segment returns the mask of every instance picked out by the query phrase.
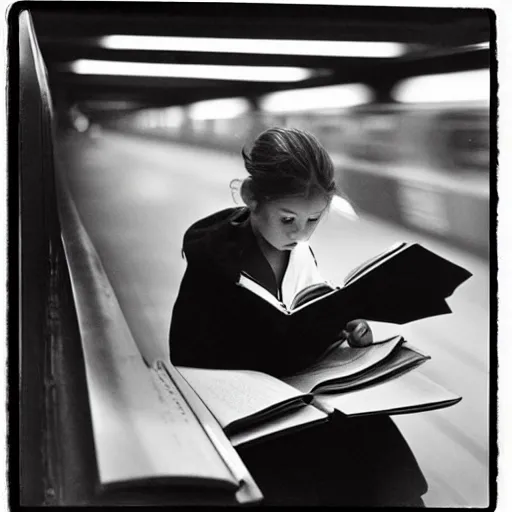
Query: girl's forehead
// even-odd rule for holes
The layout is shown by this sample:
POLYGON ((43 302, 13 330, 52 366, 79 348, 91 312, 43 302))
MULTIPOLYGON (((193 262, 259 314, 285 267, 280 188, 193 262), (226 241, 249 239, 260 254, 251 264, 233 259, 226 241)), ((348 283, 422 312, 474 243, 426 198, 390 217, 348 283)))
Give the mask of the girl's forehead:
POLYGON ((274 210, 285 211, 283 212, 298 215, 309 215, 322 213, 327 207, 329 202, 328 199, 321 195, 317 195, 309 198, 299 197, 291 197, 276 199, 269 203, 269 206, 274 210))

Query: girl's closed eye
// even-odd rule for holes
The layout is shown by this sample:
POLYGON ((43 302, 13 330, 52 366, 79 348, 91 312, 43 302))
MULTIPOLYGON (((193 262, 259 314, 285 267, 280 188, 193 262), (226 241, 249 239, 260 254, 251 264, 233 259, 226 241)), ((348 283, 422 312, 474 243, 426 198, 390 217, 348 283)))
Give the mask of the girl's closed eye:
MULTIPOLYGON (((282 218, 281 221, 284 224, 289 224, 293 223, 294 219, 295 218, 288 217, 286 218, 282 218)), ((307 220, 309 221, 307 222, 314 223, 315 223, 319 221, 319 218, 312 218, 307 220)))

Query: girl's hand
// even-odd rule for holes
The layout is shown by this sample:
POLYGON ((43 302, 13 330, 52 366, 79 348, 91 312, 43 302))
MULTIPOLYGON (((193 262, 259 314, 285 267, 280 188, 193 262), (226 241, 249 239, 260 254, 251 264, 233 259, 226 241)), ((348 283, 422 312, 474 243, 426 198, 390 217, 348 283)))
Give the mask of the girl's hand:
POLYGON ((345 328, 342 332, 342 336, 346 339, 351 347, 357 348, 369 346, 373 343, 373 335, 370 327, 367 321, 361 319, 357 319, 348 322, 345 328))

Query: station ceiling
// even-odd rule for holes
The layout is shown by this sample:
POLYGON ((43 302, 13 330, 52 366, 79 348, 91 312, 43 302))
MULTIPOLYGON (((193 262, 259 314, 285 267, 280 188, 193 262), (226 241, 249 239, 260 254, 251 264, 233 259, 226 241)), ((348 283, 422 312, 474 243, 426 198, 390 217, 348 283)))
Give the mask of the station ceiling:
POLYGON ((105 110, 109 103, 123 105, 127 109, 185 104, 204 99, 234 96, 257 97, 268 92, 292 88, 361 81, 370 84, 377 90, 402 77, 483 67, 489 66, 490 50, 478 45, 493 40, 492 11, 481 9, 320 6, 322 5, 144 2, 50 2, 37 2, 30 10, 39 44, 47 67, 53 94, 69 103, 79 103, 89 109, 105 110), (103 48, 98 43, 101 37, 114 34, 189 37, 350 41, 390 41, 407 44, 407 53, 396 58, 341 57, 301 55, 270 55, 224 52, 125 50, 103 48), (69 71, 69 63, 79 59, 136 62, 153 62, 179 64, 265 66, 290 66, 324 70, 322 74, 295 83, 177 78, 92 75, 79 75, 69 71))

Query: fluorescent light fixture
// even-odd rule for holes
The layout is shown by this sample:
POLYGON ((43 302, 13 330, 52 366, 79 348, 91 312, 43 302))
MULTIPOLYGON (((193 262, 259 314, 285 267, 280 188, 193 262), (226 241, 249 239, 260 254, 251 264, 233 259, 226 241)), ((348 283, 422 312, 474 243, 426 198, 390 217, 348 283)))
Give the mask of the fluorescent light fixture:
POLYGON ((362 84, 352 83, 354 84, 346 84, 281 91, 264 96, 260 102, 260 106, 263 111, 278 113, 276 112, 304 111, 321 109, 342 108, 368 103, 372 99, 372 94, 369 88, 362 84))
POLYGON ((341 41, 296 40, 264 39, 220 38, 143 36, 121 35, 109 35, 101 38, 99 44, 106 48, 120 50, 146 50, 231 53, 289 55, 308 55, 312 56, 394 58, 405 53, 405 45, 394 42, 341 41))
POLYGON ((490 97, 490 73, 489 69, 474 70, 433 75, 426 75, 412 78, 405 80, 397 85, 392 94, 397 101, 407 103, 445 102, 458 101, 489 101, 490 97))
POLYGON ((243 98, 224 98, 226 99, 207 100, 198 102, 190 105, 188 111, 189 116, 193 119, 197 120, 214 119, 227 119, 236 117, 249 111, 249 103, 243 98))
POLYGON ((185 118, 185 113, 183 107, 170 107, 163 109, 163 116, 165 120, 164 123, 167 127, 176 127, 174 128, 180 127, 183 122, 185 118))
POLYGON ((130 62, 95 60, 82 59, 70 63, 69 68, 74 73, 89 75, 143 76, 148 77, 167 77, 226 80, 273 82, 294 82, 304 80, 314 75, 316 70, 294 67, 243 66, 200 65, 152 63, 140 62, 130 62))
POLYGON ((84 106, 91 108, 95 108, 105 110, 118 110, 134 108, 138 107, 142 105, 141 103, 132 101, 116 100, 91 100, 84 102, 84 106))

